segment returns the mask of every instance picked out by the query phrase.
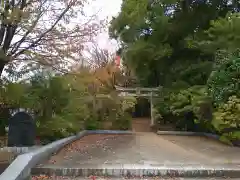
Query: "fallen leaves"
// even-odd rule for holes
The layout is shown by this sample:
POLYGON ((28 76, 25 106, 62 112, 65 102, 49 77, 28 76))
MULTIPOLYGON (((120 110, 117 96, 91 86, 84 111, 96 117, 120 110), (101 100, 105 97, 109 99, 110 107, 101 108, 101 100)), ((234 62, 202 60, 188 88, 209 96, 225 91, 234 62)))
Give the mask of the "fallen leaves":
POLYGON ((50 176, 44 175, 40 175, 38 176, 32 176, 32 179, 30 180, 72 180, 72 177, 60 176, 50 176))
POLYGON ((72 158, 71 154, 75 153, 79 153, 89 155, 89 157, 91 157, 88 153, 90 149, 97 147, 103 148, 105 152, 106 151, 112 150, 108 148, 110 147, 105 146, 106 142, 109 140, 114 139, 114 138, 119 135, 109 134, 96 134, 92 135, 88 135, 80 139, 69 144, 62 148, 59 152, 52 156, 48 162, 48 164, 56 164, 64 160, 72 159, 72 158))

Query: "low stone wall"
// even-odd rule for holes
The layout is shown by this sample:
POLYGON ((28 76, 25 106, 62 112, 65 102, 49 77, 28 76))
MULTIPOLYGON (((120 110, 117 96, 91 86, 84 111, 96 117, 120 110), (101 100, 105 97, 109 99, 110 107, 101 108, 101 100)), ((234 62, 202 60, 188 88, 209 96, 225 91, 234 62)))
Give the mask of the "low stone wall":
POLYGON ((101 130, 91 130, 89 131, 83 131, 74 136, 73 136, 59 140, 42 147, 36 149, 24 154, 18 156, 9 166, 0 176, 0 180, 29 180, 31 175, 31 169, 37 165, 40 162, 47 159, 54 153, 66 145, 76 140, 81 138, 86 135, 91 134, 126 134, 133 133, 130 131, 121 131, 101 130))
POLYGON ((3 152, 11 152, 15 154, 15 155, 19 155, 22 154, 27 153, 40 148, 41 147, 43 146, 34 146, 32 147, 6 147, 0 148, 0 153, 3 152))
POLYGON ((34 150, 39 148, 39 146, 34 146, 32 147, 6 147, 0 148, 0 173, 3 173, 8 166, 18 157, 16 156, 26 153, 28 153, 34 150))

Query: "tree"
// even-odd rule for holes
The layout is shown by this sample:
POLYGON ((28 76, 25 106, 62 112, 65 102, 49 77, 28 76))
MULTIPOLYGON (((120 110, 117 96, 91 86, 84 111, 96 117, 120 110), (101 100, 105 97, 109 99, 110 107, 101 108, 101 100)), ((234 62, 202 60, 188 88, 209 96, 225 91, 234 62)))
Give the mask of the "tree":
MULTIPOLYGON (((134 73, 142 86, 162 86, 160 97, 156 104, 158 111, 165 122, 170 122, 174 125, 178 124, 180 129, 186 129, 194 131, 199 130, 222 134, 224 131, 219 130, 218 124, 225 124, 224 128, 229 127, 233 124, 238 127, 236 120, 238 116, 237 109, 239 102, 239 29, 240 18, 239 17, 240 5, 239 1, 212 0, 208 1, 196 0, 165 0, 161 1, 153 0, 148 1, 144 0, 124 0, 122 4, 121 11, 118 16, 113 18, 109 30, 109 35, 113 38, 117 39, 122 45, 120 52, 124 62, 134 73), (225 117, 231 113, 231 119, 225 117), (224 111, 228 111, 227 115, 224 111)), ((232 135, 230 131, 228 138, 233 139, 232 135)), ((240 138, 238 128, 238 139, 240 138)))
POLYGON ((97 43, 98 42, 94 42, 92 46, 88 49, 89 57, 86 57, 88 63, 94 68, 98 68, 105 67, 109 62, 113 62, 115 57, 113 53, 109 52, 107 49, 103 49, 98 46, 97 43))
POLYGON ((55 69, 66 68, 70 60, 74 60, 79 59, 84 43, 90 40, 92 36, 96 33, 100 26, 101 25, 93 21, 94 16, 84 22, 80 17, 84 15, 83 8, 85 1, 81 0, 37 0, 39 1, 31 0, 8 0, 4 1, 1 1, 0 13, 0 49, 0 74, 2 74, 3 70, 9 71, 13 71, 15 67, 21 65, 25 72, 34 69, 38 69, 40 65, 51 66, 55 69))
POLYGON ((206 82, 209 69, 212 66, 210 62, 214 61, 214 53, 208 53, 204 52, 199 48, 193 48, 188 46, 187 38, 191 38, 194 39, 197 35, 202 33, 210 27, 211 21, 224 16, 230 11, 236 10, 240 3, 237 1, 233 1, 232 4, 224 0, 218 1, 182 0, 184 1, 176 0, 155 1, 135 0, 127 0, 123 2, 120 14, 112 19, 110 29, 110 36, 119 40, 123 44, 124 54, 123 59, 135 72, 139 79, 142 85, 149 86, 156 86, 160 85, 169 86, 173 82, 186 77, 179 76, 179 71, 184 71, 194 63, 196 65, 190 69, 194 69, 193 73, 208 71, 203 76, 198 77, 198 81, 191 81, 197 84, 202 84, 206 82), (198 66, 203 62, 207 66, 198 66))
POLYGON ((79 65, 74 65, 72 68, 74 72, 79 72, 80 69, 90 71, 90 69, 94 72, 94 76, 96 79, 95 83, 96 82, 101 84, 105 84, 105 85, 114 89, 114 85, 119 85, 123 86, 131 83, 132 78, 132 74, 130 74, 130 70, 125 67, 123 68, 125 69, 120 69, 115 65, 115 61, 116 55, 113 54, 115 53, 112 53, 105 49, 100 48, 96 43, 93 43, 93 46, 92 46, 88 49, 87 54, 82 60, 83 63, 77 64, 79 65))

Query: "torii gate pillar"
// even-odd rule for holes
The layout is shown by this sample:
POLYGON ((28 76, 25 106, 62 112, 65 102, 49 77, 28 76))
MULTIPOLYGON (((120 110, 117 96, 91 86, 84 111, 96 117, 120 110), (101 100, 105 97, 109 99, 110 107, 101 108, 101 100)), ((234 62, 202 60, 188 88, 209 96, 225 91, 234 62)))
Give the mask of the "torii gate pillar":
POLYGON ((154 126, 155 122, 154 117, 154 112, 153 99, 153 92, 151 92, 150 101, 150 106, 151 110, 150 108, 151 112, 151 121, 150 125, 153 126, 154 126))
POLYGON ((121 93, 120 94, 121 96, 125 96, 142 97, 148 97, 150 100, 150 105, 151 117, 150 126, 154 126, 155 124, 155 112, 156 114, 154 107, 153 97, 157 95, 153 93, 159 91, 159 87, 157 88, 126 88, 115 86, 117 91, 121 93), (147 94, 145 93, 146 94, 141 94, 141 91, 145 91, 149 92, 147 94), (130 92, 132 93, 129 93, 130 92))

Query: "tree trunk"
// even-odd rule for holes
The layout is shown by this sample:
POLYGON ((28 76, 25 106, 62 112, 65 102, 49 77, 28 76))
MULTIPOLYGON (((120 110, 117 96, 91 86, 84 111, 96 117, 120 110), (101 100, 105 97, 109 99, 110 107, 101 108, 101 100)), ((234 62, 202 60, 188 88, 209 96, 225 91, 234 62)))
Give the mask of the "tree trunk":
POLYGON ((0 60, 0 76, 1 76, 4 69, 5 65, 4 61, 1 59, 0 60))

